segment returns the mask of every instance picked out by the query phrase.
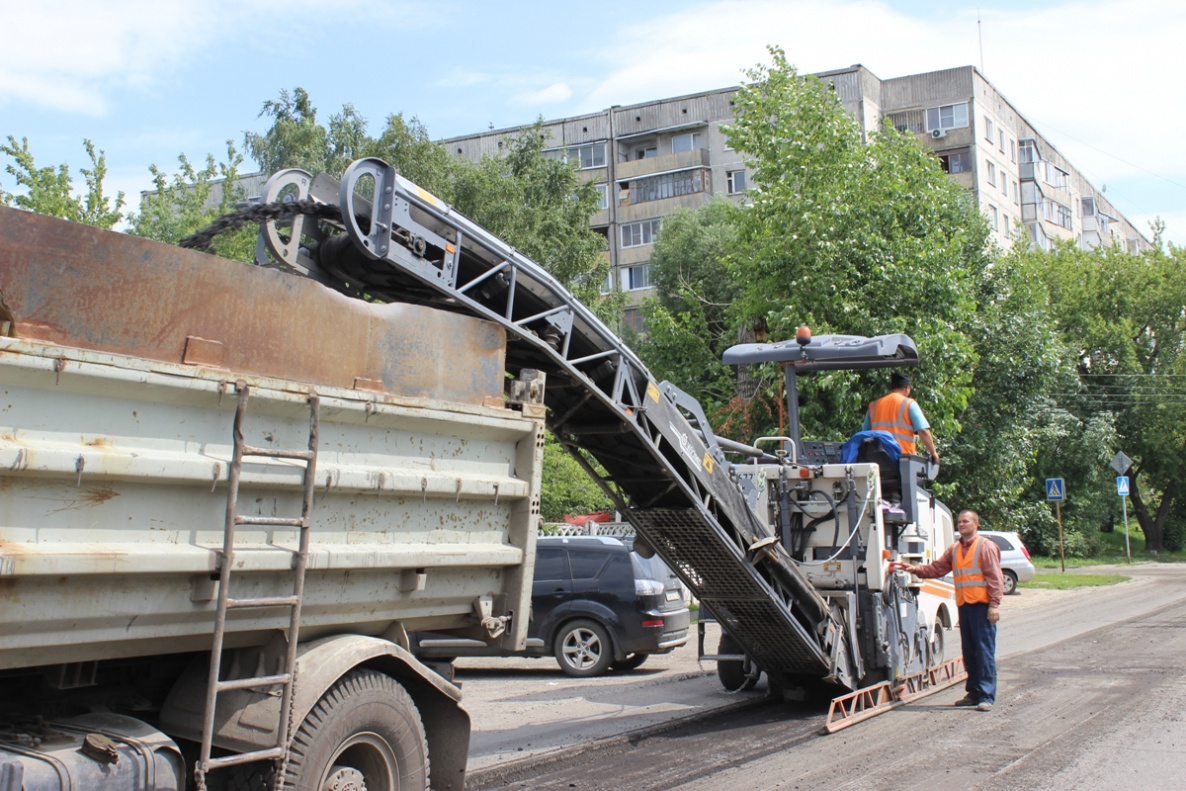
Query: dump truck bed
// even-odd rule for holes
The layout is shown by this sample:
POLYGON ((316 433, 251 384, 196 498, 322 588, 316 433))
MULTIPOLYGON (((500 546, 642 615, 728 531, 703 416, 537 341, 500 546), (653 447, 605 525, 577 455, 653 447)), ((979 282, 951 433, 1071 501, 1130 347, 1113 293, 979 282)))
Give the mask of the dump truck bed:
MULTIPOLYGON (((244 441, 260 448, 304 448, 308 441, 311 391, 320 395, 320 437, 300 640, 343 632, 380 635, 392 628, 473 629, 484 614, 527 614, 533 564, 542 445, 541 422, 509 409, 503 398, 505 333, 489 322, 418 306, 381 306, 341 296, 307 279, 0 208, 0 283, 8 337, 0 337, 0 669, 209 650, 226 511, 236 382, 251 386, 244 441)), ((297 528, 246 525, 237 531, 232 595, 256 598, 289 594, 297 528)), ((288 459, 250 459, 243 464, 237 511, 247 516, 300 516, 304 466, 288 459)), ((230 612, 225 646, 260 645, 288 625, 286 607, 230 612)), ((513 618, 503 643, 522 645, 527 618, 513 618)))

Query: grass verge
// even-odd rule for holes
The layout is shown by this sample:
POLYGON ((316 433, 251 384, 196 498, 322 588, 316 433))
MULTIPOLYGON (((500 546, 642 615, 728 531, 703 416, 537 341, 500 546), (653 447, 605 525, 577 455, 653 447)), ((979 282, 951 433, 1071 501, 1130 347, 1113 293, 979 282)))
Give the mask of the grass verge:
POLYGON ((1086 574, 1080 573, 1070 574, 1056 573, 1038 573, 1031 582, 1019 583, 1018 588, 1032 588, 1064 590, 1073 588, 1103 586, 1114 584, 1128 580, 1129 576, 1118 574, 1086 574))

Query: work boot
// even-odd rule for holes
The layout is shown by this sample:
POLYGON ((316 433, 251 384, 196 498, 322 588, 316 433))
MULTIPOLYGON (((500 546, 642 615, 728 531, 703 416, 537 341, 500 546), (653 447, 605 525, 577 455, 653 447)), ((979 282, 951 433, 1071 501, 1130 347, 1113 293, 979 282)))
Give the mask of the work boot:
POLYGON ((977 706, 980 702, 978 697, 969 694, 956 701, 953 705, 959 707, 970 707, 977 706))
POLYGON ((993 707, 993 702, 985 700, 979 702, 976 706, 977 710, 982 712, 986 712, 991 711, 993 707))

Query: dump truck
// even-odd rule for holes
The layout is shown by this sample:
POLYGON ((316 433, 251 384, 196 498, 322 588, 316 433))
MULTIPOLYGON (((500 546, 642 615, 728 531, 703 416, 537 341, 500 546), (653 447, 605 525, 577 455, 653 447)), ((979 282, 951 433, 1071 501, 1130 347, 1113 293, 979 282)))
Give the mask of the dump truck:
POLYGON ((539 513, 544 374, 528 371, 506 380, 506 331, 495 322, 426 306, 360 300, 306 278, 8 208, 0 208, 0 742, 0 790, 86 789, 283 788, 464 789, 470 725, 458 688, 409 653, 408 630, 432 629, 518 648, 525 642, 539 513))

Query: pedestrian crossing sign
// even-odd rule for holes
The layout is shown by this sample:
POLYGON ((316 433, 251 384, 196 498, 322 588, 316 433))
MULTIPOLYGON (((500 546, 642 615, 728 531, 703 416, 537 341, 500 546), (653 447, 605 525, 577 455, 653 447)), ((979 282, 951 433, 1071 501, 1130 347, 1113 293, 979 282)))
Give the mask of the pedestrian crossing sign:
POLYGON ((1129 496, 1129 478, 1126 476, 1120 476, 1116 478, 1117 484, 1117 491, 1119 496, 1129 496))
POLYGON ((1065 501, 1065 486, 1064 479, 1060 478, 1048 478, 1046 481, 1046 501, 1057 502, 1065 501))

